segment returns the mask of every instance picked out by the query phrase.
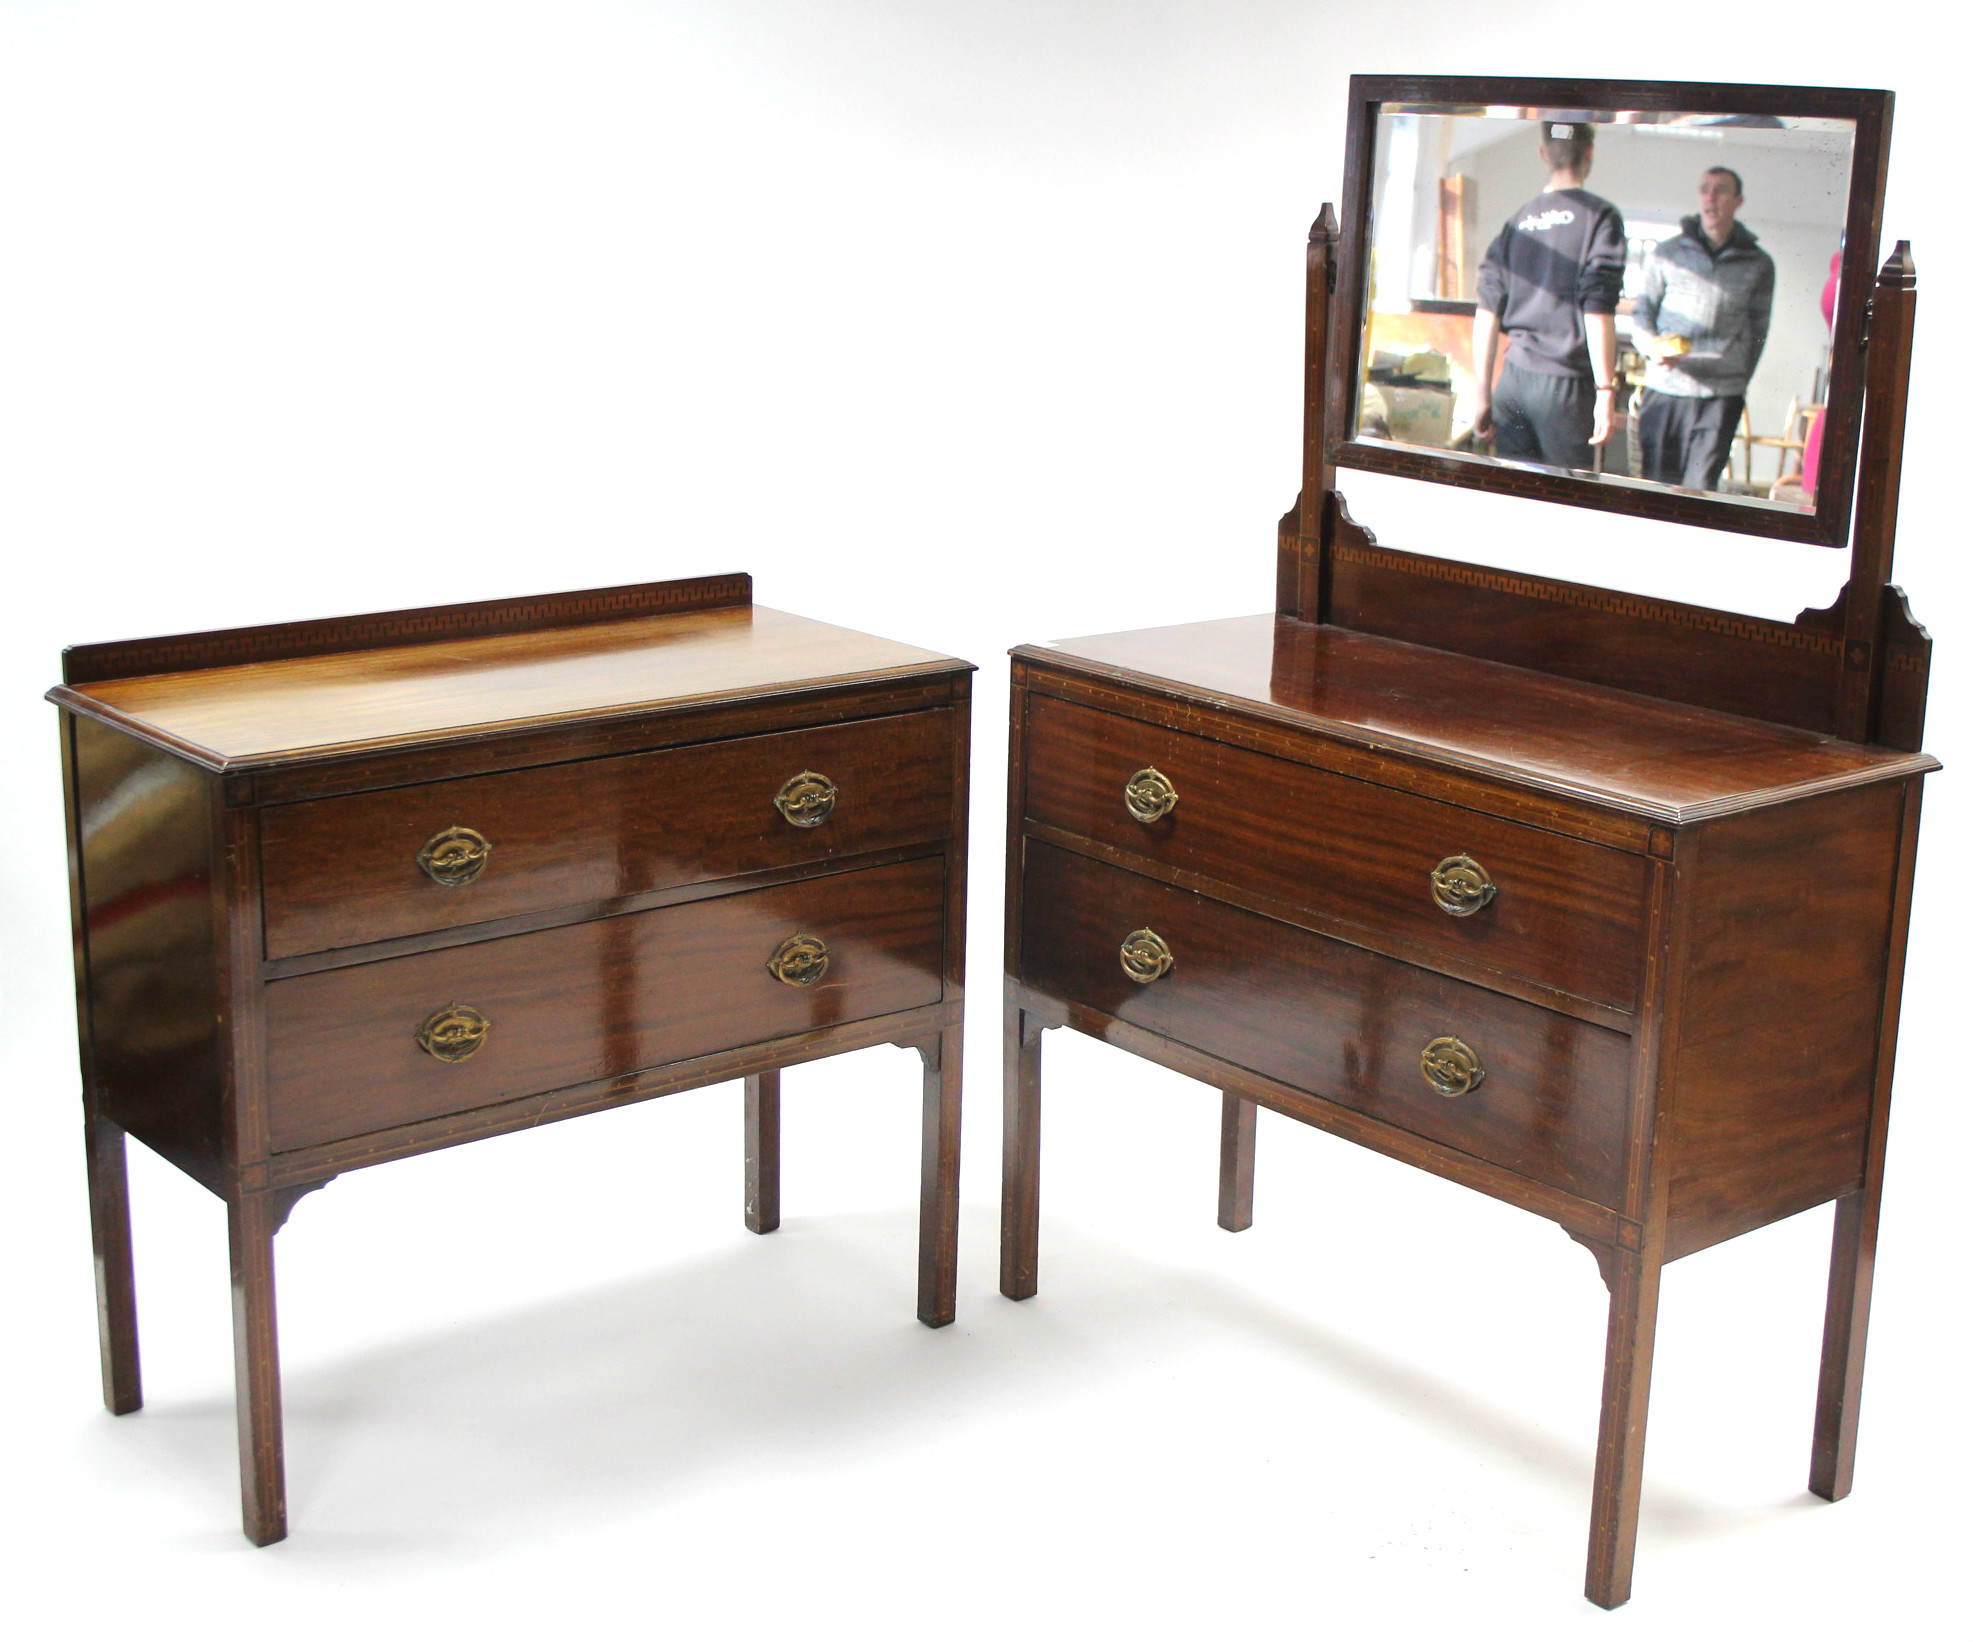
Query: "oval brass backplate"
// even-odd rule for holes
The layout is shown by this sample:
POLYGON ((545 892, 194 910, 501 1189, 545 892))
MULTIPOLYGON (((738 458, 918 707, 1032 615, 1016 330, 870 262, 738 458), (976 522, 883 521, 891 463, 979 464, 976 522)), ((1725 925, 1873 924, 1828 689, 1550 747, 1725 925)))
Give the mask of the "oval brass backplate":
POLYGON ((808 828, 820 825, 829 817, 837 801, 838 789, 829 778, 816 772, 805 770, 786 780, 773 799, 774 808, 793 826, 808 828))
POLYGON ((420 850, 416 858, 417 865, 434 881, 446 887, 461 887, 474 881, 488 864, 492 846, 485 837, 473 829, 460 826, 450 826, 433 835, 420 850))
POLYGON ((1126 805, 1133 818, 1147 826, 1171 811, 1178 804, 1178 795, 1170 779, 1153 767, 1147 767, 1136 772, 1126 784, 1124 791, 1126 805))
POLYGON ((1421 1052, 1421 1065, 1424 1076, 1437 1093, 1448 1098, 1455 1098, 1476 1089, 1484 1080, 1486 1072, 1476 1052, 1456 1036, 1443 1036, 1430 1041, 1421 1052))
POLYGON ((805 987, 813 985, 823 977, 829 965, 829 954, 823 939, 810 935, 798 933, 781 942, 768 961, 767 968, 777 979, 790 986, 805 987))
POLYGON ((1130 979, 1140 985, 1149 984, 1169 972, 1175 966, 1175 957, 1169 945, 1153 930, 1146 928, 1134 932, 1125 939, 1120 948, 1119 955, 1123 970, 1130 979))
POLYGON ((1496 885, 1482 865, 1468 855, 1461 854, 1445 858, 1432 871, 1430 880, 1432 897, 1436 905, 1451 916, 1460 917, 1469 916, 1489 904, 1497 893, 1496 885))
POLYGON ((431 1014, 417 1030, 416 1041, 421 1049, 441 1061, 455 1063, 468 1059, 485 1044, 491 1024, 487 1017, 470 1006, 452 1004, 431 1014))

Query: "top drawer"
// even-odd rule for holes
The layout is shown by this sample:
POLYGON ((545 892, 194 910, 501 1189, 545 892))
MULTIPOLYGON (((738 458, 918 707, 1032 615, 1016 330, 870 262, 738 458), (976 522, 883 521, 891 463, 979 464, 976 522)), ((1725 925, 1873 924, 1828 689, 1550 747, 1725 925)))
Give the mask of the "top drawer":
POLYGON ((274 959, 945 838, 952 827, 954 713, 938 710, 271 807, 261 817, 266 956, 274 959), (821 776, 790 792, 783 808, 775 800, 799 776, 821 776))
MULTIPOLYGON (((1034 821, 1242 889, 1599 1002, 1632 1009, 1636 998, 1647 876, 1644 858, 1161 727, 1033 695, 1029 696, 1027 816, 1034 821), (1147 822, 1126 801, 1126 786, 1147 769, 1163 776, 1177 802, 1147 822), (1485 881, 1451 868, 1454 884, 1435 891, 1434 869, 1462 855, 1479 864, 1485 881), (1463 886, 1478 890, 1464 901, 1452 892, 1463 886)), ((1138 797, 1156 801, 1158 782, 1147 779, 1138 797)))

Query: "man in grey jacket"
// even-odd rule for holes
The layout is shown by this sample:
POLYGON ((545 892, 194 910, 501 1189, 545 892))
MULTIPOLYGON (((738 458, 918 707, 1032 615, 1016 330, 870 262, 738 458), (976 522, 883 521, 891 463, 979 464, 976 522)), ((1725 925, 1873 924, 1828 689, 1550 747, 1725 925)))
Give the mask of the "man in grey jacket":
POLYGON ((1655 246, 1646 259, 1643 288, 1632 314, 1636 346, 1649 358, 1637 421, 1643 478, 1699 490, 1716 490, 1741 420, 1746 389, 1767 340, 1774 291, 1775 265, 1737 216, 1744 201, 1741 178, 1731 169, 1716 166, 1701 175, 1699 213, 1684 219, 1679 233, 1655 246))

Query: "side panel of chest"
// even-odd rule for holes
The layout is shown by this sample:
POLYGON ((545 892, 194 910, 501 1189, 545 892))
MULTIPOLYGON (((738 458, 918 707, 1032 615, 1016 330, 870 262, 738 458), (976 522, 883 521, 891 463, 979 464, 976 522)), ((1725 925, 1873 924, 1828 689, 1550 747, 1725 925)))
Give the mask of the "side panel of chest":
POLYGON ((1758 811, 1707 826, 1680 840, 1677 895, 1690 903, 1691 934, 1674 1013, 1665 1074, 1670 1121, 1659 1140, 1661 1166, 1670 1170, 1668 1242, 1673 1259, 1858 1188, 1864 1168, 1895 904, 1906 785, 1891 784, 1758 811))
POLYGON ((215 894, 214 778, 183 761, 80 715, 62 715, 73 810, 76 892, 88 1063, 83 1070, 109 1118, 215 1191, 226 1166, 221 1114, 224 1049, 218 991, 219 933, 215 894))

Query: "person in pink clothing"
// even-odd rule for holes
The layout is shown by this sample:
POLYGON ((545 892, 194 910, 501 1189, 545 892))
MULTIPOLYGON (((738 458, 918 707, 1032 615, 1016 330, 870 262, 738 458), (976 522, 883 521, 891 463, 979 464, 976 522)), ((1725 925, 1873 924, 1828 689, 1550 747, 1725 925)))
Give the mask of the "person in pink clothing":
MULTIPOLYGON (((1812 499, 1816 488, 1823 420, 1822 415, 1817 413, 1807 433, 1802 466, 1802 486, 1805 499, 1812 499)), ((1821 307, 1826 326, 1832 329, 1840 280, 1841 250, 1832 257, 1828 278, 1821 294, 1821 307)))

